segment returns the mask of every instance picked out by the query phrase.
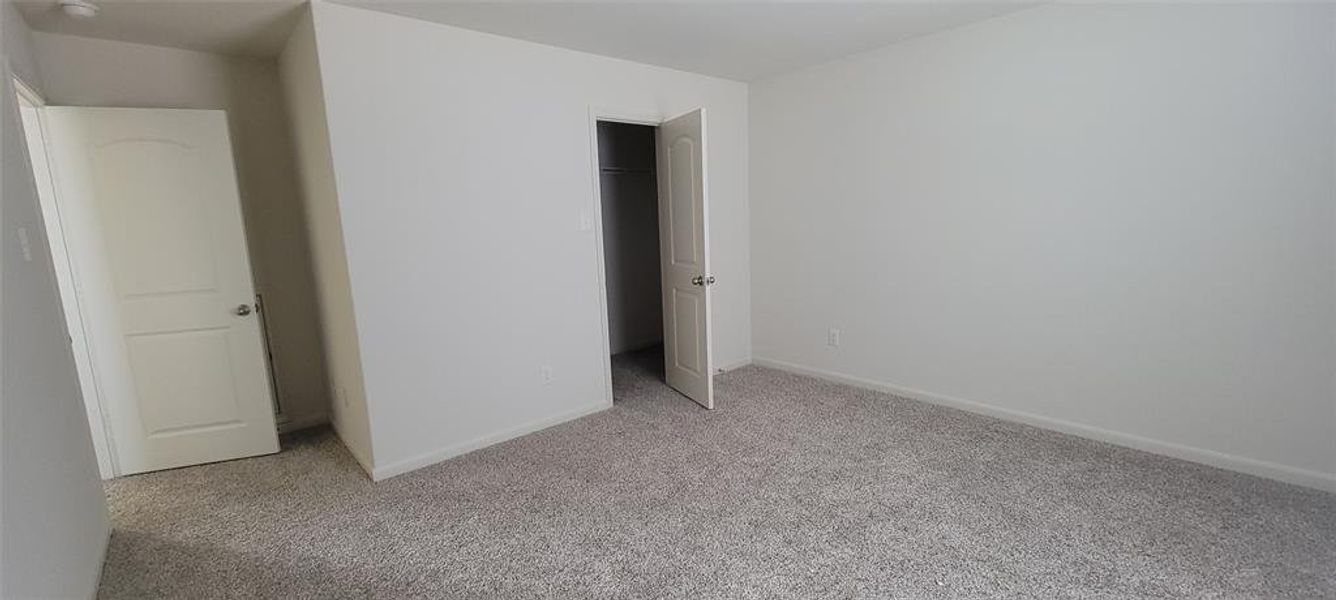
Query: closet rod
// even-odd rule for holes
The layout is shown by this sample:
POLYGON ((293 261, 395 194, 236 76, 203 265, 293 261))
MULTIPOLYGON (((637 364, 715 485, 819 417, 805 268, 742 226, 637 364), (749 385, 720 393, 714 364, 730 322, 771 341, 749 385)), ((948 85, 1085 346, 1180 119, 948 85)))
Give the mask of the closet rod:
POLYGON ((601 167, 599 172, 612 173, 653 173, 654 169, 644 168, 631 168, 609 167, 601 167))

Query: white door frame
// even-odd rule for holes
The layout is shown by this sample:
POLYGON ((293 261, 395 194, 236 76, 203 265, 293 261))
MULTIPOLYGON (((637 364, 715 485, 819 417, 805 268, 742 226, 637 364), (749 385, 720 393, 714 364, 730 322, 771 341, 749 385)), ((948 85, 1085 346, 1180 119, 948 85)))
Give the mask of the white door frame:
POLYGON ((598 123, 602 121, 644 125, 658 127, 665 119, 661 114, 602 107, 589 107, 589 133, 591 160, 592 204, 592 217, 591 226, 594 232, 597 270, 597 280, 605 390, 605 403, 608 408, 613 406, 612 372, 610 359, 611 353, 609 314, 607 299, 606 267, 604 249, 600 167, 598 145, 598 123))
POLYGON ((612 408, 613 398, 611 364, 608 359, 611 355, 609 313, 607 299, 606 267, 604 249, 600 167, 598 145, 598 123, 602 121, 651 126, 656 128, 668 120, 663 114, 625 109, 591 106, 589 110, 589 132, 591 160, 592 204, 592 218, 591 227, 594 231, 597 271, 598 292, 605 390, 605 405, 612 408))
POLYGON ((60 237, 46 235, 57 281, 68 282, 59 288, 64 316, 79 377, 81 392, 95 453, 103 480, 120 476, 120 469, 115 456, 112 434, 107 423, 95 369, 92 351, 84 325, 87 312, 77 287, 76 268, 64 242, 66 229, 60 214, 60 200, 53 181, 47 153, 45 126, 40 109, 46 105, 45 100, 30 86, 15 76, 14 81, 21 108, 36 110, 38 128, 30 132, 24 123, 24 136, 35 136, 40 144, 41 156, 29 156, 39 197, 45 199, 40 204, 47 231, 56 231, 60 237), (47 166, 40 171, 37 167, 38 161, 47 166))

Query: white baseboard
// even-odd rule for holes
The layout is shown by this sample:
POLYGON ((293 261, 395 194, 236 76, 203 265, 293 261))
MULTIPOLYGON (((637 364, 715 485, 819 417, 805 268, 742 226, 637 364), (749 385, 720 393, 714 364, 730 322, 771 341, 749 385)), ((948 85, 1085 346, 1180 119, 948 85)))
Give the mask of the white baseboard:
POLYGON ((831 371, 809 367, 772 359, 754 358, 752 363, 756 365, 886 393, 1059 432, 1247 474, 1332 492, 1336 492, 1336 475, 1330 474, 1173 443, 1156 440, 1121 432, 1004 408, 831 371))
POLYGON ((110 523, 107 524, 97 556, 96 568, 93 574, 91 591, 88 597, 95 600, 100 589, 101 577, 107 554, 109 547, 112 530, 110 523))
POLYGON ((308 415, 295 418, 283 418, 277 424, 277 429, 280 434, 284 434, 327 424, 331 421, 326 414, 316 414, 314 415, 308 415))
POLYGON ((616 355, 644 350, 654 347, 663 345, 663 339, 656 340, 649 340, 641 341, 629 344, 619 349, 610 347, 610 355, 616 355))
POLYGON ((743 360, 716 367, 716 373, 723 373, 731 371, 751 365, 754 362, 750 359, 745 359, 743 360))
POLYGON ((517 427, 491 434, 466 442, 450 446, 369 470, 374 481, 380 481, 453 458, 482 448, 506 441, 556 425, 611 408, 611 404, 600 400, 598 403, 564 413, 530 422, 517 427))
POLYGON ((374 471, 371 460, 367 457, 361 455, 352 445, 347 442, 347 438, 340 429, 338 421, 332 419, 330 423, 336 434, 345 448, 371 479, 375 481, 374 471))

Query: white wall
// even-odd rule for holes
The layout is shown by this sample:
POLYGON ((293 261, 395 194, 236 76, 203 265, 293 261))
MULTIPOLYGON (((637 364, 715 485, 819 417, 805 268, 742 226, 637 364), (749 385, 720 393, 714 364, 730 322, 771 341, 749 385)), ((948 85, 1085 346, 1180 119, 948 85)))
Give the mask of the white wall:
POLYGON ((285 114, 276 61, 234 57, 155 46, 35 32, 35 56, 44 76, 46 102, 56 105, 161 108, 219 109, 227 111, 256 287, 266 300, 265 318, 274 359, 274 374, 285 417, 297 425, 324 422, 328 410, 329 398, 317 315, 311 310, 315 293, 289 124, 285 114))
POLYGON ((333 392, 331 421, 344 443, 368 472, 372 469, 371 435, 365 398, 357 326, 353 309, 337 190, 333 172, 318 54, 311 12, 307 12, 296 26, 279 58, 279 73, 295 143, 301 194, 305 208, 318 296, 317 310, 324 343, 325 360, 328 365, 328 386, 333 392))
POLYGON ((1311 5, 1058 5, 1045 6, 757 83, 751 89, 754 340, 757 362, 843 376, 985 411, 1196 460, 1336 489, 1336 30, 1332 7, 1311 5), (843 329, 842 347, 826 347, 827 328, 843 329))
POLYGON ((2 28, 3 52, 7 55, 11 72, 30 86, 40 90, 43 85, 33 52, 33 33, 29 28, 13 2, 3 2, 3 15, 0 20, 2 28))
POLYGON ((709 175, 712 258, 719 283, 714 288, 714 360, 719 367, 750 358, 747 178, 747 90, 744 84, 606 58, 340 5, 318 2, 313 5, 335 173, 361 348, 377 475, 386 476, 607 406, 594 222, 594 184, 589 107, 605 107, 675 116, 704 105, 708 113, 709 175), (539 366, 551 365, 555 381, 542 385, 539 366), (581 230, 582 212, 591 227, 581 230))
MULTIPOLYGON (((92 598, 95 592, 109 533, 108 515, 63 317, 35 188, 19 123, 8 59, 26 54, 27 32, 12 4, 0 5, 5 59, 0 67, 0 139, 2 150, 0 225, 0 365, 0 598, 92 598), (27 255, 23 250, 21 231, 27 236, 27 255)), ((41 84, 30 64, 24 80, 33 85, 41 84)))
POLYGON ((655 130, 649 126, 614 123, 599 123, 597 136, 600 173, 600 194, 610 353, 614 355, 663 343, 662 296, 657 191, 655 130))

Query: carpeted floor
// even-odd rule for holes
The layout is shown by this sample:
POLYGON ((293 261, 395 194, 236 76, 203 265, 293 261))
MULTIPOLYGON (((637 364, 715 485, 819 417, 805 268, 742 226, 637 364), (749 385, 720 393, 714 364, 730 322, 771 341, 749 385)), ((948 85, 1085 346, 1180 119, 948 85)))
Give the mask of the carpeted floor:
POLYGON ((373 485, 332 435, 322 430, 288 439, 279 455, 125 478, 108 485, 115 529, 102 581, 103 598, 1202 598, 1336 598, 1336 496, 753 366, 717 378, 718 410, 708 413, 658 382, 651 354, 616 360, 614 409, 373 485))

